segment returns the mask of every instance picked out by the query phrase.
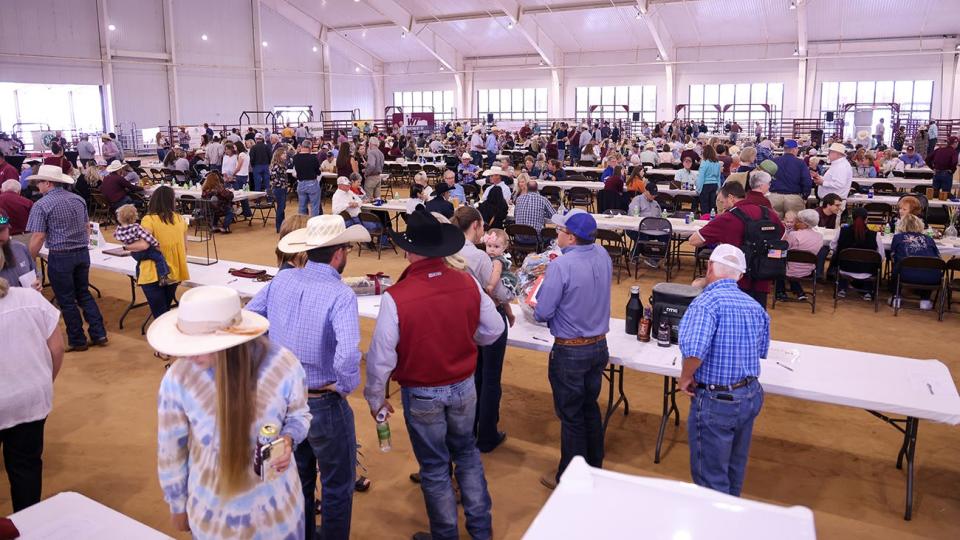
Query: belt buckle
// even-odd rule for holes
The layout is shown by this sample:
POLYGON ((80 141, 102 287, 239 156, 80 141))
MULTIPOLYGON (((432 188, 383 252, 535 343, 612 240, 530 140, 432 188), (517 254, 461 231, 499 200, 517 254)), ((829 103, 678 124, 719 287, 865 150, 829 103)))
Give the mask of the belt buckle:
POLYGON ((715 390, 717 385, 711 384, 710 383, 707 387, 708 389, 712 391, 715 390))

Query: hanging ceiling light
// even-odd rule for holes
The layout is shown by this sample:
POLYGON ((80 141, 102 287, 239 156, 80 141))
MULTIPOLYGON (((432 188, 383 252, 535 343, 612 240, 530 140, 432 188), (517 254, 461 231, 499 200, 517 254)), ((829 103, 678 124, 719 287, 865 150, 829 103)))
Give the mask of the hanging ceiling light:
POLYGON ((360 71, 360 67, 358 66, 356 67, 355 68, 355 72, 359 73, 360 71))
POLYGON ((791 10, 795 10, 796 8, 796 3, 795 1, 791 1, 789 5, 789 9, 791 10))
POLYGON ((313 46, 312 49, 313 52, 317 52, 318 51, 318 47, 317 46, 313 46))
POLYGON ((262 41, 262 45, 263 47, 267 47, 268 46, 268 42, 266 41, 262 41))
POLYGON ((202 34, 201 36, 201 40, 206 41, 208 40, 208 38, 207 34, 202 34))
POLYGON ((656 59, 656 61, 662 61, 662 58, 660 54, 657 54, 656 59))
POLYGON ((539 62, 539 66, 544 66, 544 61, 541 59, 539 62))
POLYGON ((110 31, 114 31, 116 30, 116 26, 112 24, 109 24, 108 26, 108 30, 110 31))
POLYGON ((406 33, 407 32, 403 31, 401 33, 401 38, 405 38, 406 37, 406 33))
POLYGON ((511 20, 512 21, 508 22, 507 27, 509 29, 513 29, 514 25, 513 21, 511 20))
POLYGON ((641 11, 637 10, 635 17, 638 20, 640 20, 642 17, 641 11))

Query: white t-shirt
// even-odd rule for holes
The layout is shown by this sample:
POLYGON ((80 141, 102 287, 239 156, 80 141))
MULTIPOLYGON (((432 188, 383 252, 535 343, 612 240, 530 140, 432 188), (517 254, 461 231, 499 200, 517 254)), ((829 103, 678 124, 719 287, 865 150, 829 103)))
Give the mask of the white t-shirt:
POLYGON ((348 206, 351 202, 362 203, 362 198, 358 195, 349 190, 345 190, 337 189, 332 196, 332 214, 339 214, 345 210, 346 210, 351 217, 357 217, 361 210, 360 206, 352 207, 348 206))
POLYGON ((234 171, 237 166, 237 154, 229 155, 225 154, 222 159, 221 169, 224 176, 230 178, 234 177, 234 171))
POLYGON ((58 310, 38 292, 29 288, 11 287, 6 297, 0 299, 0 343, 3 343, 4 350, 0 364, 0 430, 47 417, 51 410, 53 389, 52 375, 53 363, 46 341, 57 328, 60 315, 58 310))
POLYGON ((238 161, 242 160, 241 169, 237 172, 237 176, 249 176, 249 166, 250 162, 249 155, 245 152, 241 152, 238 156, 238 161))
POLYGON ((835 161, 831 162, 829 169, 822 175, 823 183, 818 187, 817 191, 818 195, 821 199, 830 193, 835 193, 843 200, 847 200, 853 179, 853 172, 851 166, 845 157, 841 157, 835 161))

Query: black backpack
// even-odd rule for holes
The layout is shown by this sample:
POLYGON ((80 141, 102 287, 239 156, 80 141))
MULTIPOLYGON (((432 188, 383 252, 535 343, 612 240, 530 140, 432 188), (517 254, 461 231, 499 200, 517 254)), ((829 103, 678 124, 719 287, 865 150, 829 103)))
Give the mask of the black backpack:
POLYGON ((740 249, 744 252, 747 265, 747 271, 745 275, 753 280, 771 280, 785 277, 786 271, 788 243, 782 239, 783 230, 777 223, 770 219, 770 209, 760 205, 761 217, 757 220, 752 220, 741 208, 733 208, 730 212, 744 223, 744 235, 740 249))

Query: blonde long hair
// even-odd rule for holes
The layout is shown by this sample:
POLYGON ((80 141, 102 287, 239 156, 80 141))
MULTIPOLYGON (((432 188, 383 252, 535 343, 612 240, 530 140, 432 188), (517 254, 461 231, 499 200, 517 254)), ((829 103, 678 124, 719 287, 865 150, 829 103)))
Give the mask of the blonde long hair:
MULTIPOLYGON (((279 236, 281 238, 293 231, 299 229, 306 227, 309 216, 301 214, 294 214, 286 217, 281 225, 279 236)), ((294 254, 288 254, 283 252, 276 248, 275 251, 278 266, 285 263, 289 263, 296 268, 303 268, 306 264, 307 260, 307 256, 306 252, 294 254)))
POLYGON ((254 450, 251 434, 256 415, 257 397, 257 374, 259 366, 267 351, 267 343, 262 337, 217 353, 215 364, 215 377, 217 393, 217 413, 216 420, 220 441, 218 495, 228 499, 248 489, 253 483, 253 462, 254 450))

